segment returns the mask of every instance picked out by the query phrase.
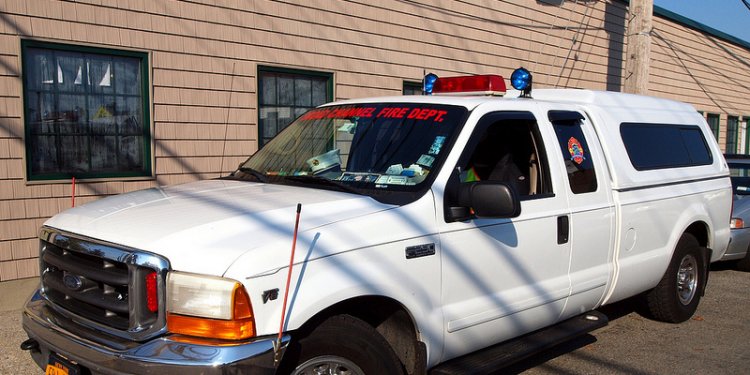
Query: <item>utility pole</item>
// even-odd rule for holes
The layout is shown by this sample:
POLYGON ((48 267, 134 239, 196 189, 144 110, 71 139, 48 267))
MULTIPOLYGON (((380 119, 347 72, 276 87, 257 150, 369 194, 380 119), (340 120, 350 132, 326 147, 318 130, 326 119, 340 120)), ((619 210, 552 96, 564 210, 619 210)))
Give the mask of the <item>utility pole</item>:
POLYGON ((624 89, 625 92, 638 94, 647 94, 648 90, 650 58, 653 9, 653 0, 630 0, 627 31, 628 38, 627 43, 626 67, 624 89))

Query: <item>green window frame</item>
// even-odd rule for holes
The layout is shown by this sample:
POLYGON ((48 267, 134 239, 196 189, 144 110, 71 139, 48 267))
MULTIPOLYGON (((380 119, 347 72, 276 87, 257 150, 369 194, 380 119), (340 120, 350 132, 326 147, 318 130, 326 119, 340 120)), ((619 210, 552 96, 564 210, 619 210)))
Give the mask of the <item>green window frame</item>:
POLYGON ((21 40, 27 180, 33 181, 104 178, 139 177, 151 177, 151 140, 148 53, 28 40, 21 40))
POLYGON ((750 116, 743 116, 741 121, 745 122, 744 135, 745 142, 744 146, 744 154, 750 154, 750 116))
POLYGON ((727 116, 727 133, 726 140, 725 153, 732 154, 737 153, 738 136, 739 124, 739 116, 727 116))
POLYGON ((720 115, 718 114, 712 113, 708 113, 706 117, 707 122, 716 140, 718 141, 719 137, 720 121, 720 115))
POLYGON ((333 100, 333 73, 292 69, 275 67, 259 66, 258 71, 258 142, 260 148, 298 117, 309 110, 333 100))
POLYGON ((422 95, 423 91, 423 87, 421 82, 407 81, 403 81, 402 94, 405 95, 422 95))

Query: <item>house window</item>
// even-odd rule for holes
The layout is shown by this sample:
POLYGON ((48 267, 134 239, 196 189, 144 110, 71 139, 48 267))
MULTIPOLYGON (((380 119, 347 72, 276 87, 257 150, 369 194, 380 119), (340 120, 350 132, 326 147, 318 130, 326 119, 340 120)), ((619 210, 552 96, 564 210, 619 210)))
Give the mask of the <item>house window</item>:
POLYGON ((332 100, 332 74, 326 73, 263 67, 259 69, 259 138, 261 146, 266 143, 275 136, 295 119, 307 111, 332 100))
POLYGON ((721 115, 717 114, 708 113, 707 116, 707 121, 710 128, 716 140, 720 139, 719 138, 719 132, 720 116, 721 115))
POLYGON ((403 95, 422 95, 423 91, 422 83, 418 82, 403 81, 403 95))
POLYGON ((737 152, 738 135, 739 121, 739 116, 728 116, 727 121, 727 129, 726 144, 725 153, 732 154, 737 152))
POLYGON ((28 180, 46 180, 76 178, 135 177, 151 175, 149 99, 148 94, 148 55, 144 53, 22 40, 23 79, 27 165, 28 180))

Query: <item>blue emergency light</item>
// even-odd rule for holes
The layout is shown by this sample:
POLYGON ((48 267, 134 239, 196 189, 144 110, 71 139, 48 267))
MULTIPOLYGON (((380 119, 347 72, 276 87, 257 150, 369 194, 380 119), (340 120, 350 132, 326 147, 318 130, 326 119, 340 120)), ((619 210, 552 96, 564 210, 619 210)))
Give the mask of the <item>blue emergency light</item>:
POLYGON ((423 93, 426 95, 432 95, 435 83, 438 79, 437 75, 433 73, 429 73, 423 77, 423 93))
POLYGON ((530 95, 532 84, 532 74, 526 69, 522 67, 514 70, 510 78, 511 84, 514 88, 522 92, 521 97, 530 97, 530 95))

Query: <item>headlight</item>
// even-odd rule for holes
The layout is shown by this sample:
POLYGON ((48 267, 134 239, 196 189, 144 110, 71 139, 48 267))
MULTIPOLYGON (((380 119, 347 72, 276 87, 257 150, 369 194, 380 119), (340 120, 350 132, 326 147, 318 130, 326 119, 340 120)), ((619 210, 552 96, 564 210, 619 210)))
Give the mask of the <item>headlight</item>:
POLYGON ((169 331, 180 334, 210 338, 238 340, 255 336, 254 318, 249 297, 243 285, 238 281, 226 278, 178 272, 170 272, 167 278, 167 327, 169 331))

